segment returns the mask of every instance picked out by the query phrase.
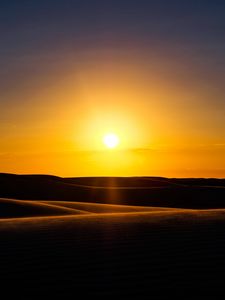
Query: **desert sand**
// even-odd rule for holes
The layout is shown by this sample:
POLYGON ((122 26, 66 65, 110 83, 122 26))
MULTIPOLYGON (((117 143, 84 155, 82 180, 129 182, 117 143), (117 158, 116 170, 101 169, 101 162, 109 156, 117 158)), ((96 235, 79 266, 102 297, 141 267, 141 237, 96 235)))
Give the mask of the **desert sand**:
POLYGON ((6 288, 8 296, 15 291, 24 298, 44 297, 48 294, 66 299, 76 297, 80 292, 83 296, 118 296, 128 298, 143 298, 146 294, 151 298, 154 292, 161 294, 166 292, 172 295, 197 291, 216 292, 223 289, 225 274, 225 213, 224 180, 184 180, 153 178, 92 179, 88 178, 68 179, 44 176, 25 176, 1 174, 0 179, 0 253, 1 264, 0 275, 2 291, 6 288), (178 195, 184 195, 184 189, 191 198, 187 204, 187 196, 178 200, 178 195), (208 193, 204 206, 204 199, 198 199, 199 195, 206 195, 205 189, 208 193), (165 193, 169 196, 160 200, 165 193), (60 191, 61 186, 61 191, 57 197, 56 191, 60 191), (212 197, 214 191, 215 202, 212 197), (8 288, 9 283, 12 288, 8 288))

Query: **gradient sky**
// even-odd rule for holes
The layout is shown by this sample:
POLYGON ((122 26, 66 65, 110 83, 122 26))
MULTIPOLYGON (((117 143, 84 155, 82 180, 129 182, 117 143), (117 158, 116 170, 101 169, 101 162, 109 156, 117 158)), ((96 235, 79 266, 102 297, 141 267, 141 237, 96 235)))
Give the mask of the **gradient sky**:
POLYGON ((86 0, 36 0, 9 0, 0 2, 0 148, 0 172, 27 173, 46 173, 67 176, 114 175, 151 175, 175 177, 225 177, 225 1, 215 1, 198 0, 180 1, 86 0), (116 132, 120 137, 121 143, 117 150, 110 151, 104 148, 101 137, 108 132, 116 132))

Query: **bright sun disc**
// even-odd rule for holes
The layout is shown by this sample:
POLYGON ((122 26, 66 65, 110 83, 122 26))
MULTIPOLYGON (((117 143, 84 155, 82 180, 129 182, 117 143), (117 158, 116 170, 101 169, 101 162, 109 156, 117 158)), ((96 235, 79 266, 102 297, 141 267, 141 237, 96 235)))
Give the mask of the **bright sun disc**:
POLYGON ((109 133, 111 134, 107 134, 103 137, 103 141, 106 147, 109 148, 115 148, 119 143, 119 139, 117 135, 113 133, 109 133))

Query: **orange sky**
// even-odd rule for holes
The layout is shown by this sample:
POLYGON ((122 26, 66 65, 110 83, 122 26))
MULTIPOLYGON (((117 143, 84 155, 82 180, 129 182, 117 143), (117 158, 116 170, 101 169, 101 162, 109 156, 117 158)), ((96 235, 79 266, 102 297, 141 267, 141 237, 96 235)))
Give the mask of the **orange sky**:
POLYGON ((46 70, 44 65, 40 67, 41 71, 3 94, 5 101, 0 103, 2 115, 0 134, 0 162, 1 172, 24 173, 45 173, 66 176, 116 175, 125 176, 140 175, 178 177, 225 177, 225 128, 223 112, 219 105, 212 100, 219 95, 220 91, 194 78, 195 70, 194 64, 191 70, 171 59, 155 54, 148 54, 148 62, 143 58, 142 53, 132 53, 128 56, 126 51, 119 53, 96 51, 96 53, 80 54, 79 59, 71 54, 57 60, 57 64, 46 70), (114 150, 107 150, 101 140, 106 132, 115 132, 120 137, 120 146, 114 150))

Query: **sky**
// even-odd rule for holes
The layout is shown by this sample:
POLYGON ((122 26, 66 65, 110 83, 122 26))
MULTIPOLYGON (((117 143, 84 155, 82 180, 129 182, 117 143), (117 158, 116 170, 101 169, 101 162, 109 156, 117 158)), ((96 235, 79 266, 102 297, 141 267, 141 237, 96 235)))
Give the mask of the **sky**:
POLYGON ((177 1, 109 0, 36 0, 7 0, 0 3, 0 172, 51 174, 62 176, 154 176, 181 177, 225 177, 225 2, 217 0, 212 1, 202 0, 177 1), (118 135, 120 143, 116 149, 107 149, 102 142, 104 135, 112 132, 118 135))

